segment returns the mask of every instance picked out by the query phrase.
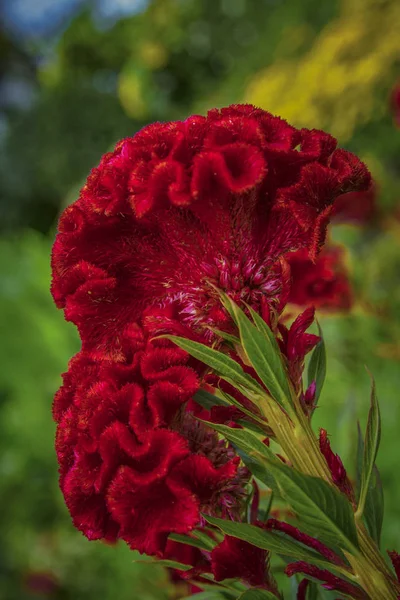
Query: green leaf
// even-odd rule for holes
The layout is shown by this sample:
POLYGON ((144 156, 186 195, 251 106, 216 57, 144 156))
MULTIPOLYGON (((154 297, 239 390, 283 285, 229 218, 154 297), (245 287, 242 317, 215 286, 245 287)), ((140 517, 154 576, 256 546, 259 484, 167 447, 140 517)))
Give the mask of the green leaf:
POLYGON ((235 384, 238 384, 251 391, 259 395, 265 396, 266 392, 251 376, 246 374, 237 362, 225 354, 215 350, 203 344, 177 336, 167 335, 159 336, 159 337, 169 339, 181 348, 188 352, 192 356, 196 358, 213 369, 216 373, 224 379, 235 384))
MULTIPOLYGON (((375 464, 370 479, 370 481, 365 503, 364 516, 369 532, 371 536, 379 546, 383 522, 384 510, 384 495, 379 470, 375 464)), ((358 436, 357 459, 357 476, 358 488, 360 491, 361 483, 363 457, 364 453, 364 443, 359 423, 358 426, 358 436)))
POLYGON ((207 410, 210 410, 214 406, 229 406, 229 403, 227 401, 216 395, 208 392, 206 390, 200 389, 193 398, 195 402, 207 410))
POLYGON ((267 462, 278 460, 270 449, 258 438, 252 433, 245 429, 232 428, 224 425, 216 424, 207 421, 203 421, 211 428, 221 434, 239 450, 239 453, 244 463, 255 476, 269 487, 276 490, 275 480, 271 475, 268 467, 267 462))
POLYGON ((268 591, 259 589, 249 589, 237 598, 240 600, 277 600, 276 595, 268 591))
POLYGON ((368 417, 364 447, 362 472, 361 473, 361 479, 360 492, 358 506, 356 513, 356 518, 360 519, 364 512, 368 492, 377 454, 379 447, 381 435, 381 422, 379 406, 376 394, 375 382, 371 374, 371 402, 368 417))
POLYGON ((320 396, 324 383, 326 375, 326 352, 325 343, 319 323, 318 324, 319 335, 321 339, 315 348, 311 356, 308 367, 308 385, 309 387, 314 380, 316 383, 315 405, 316 404, 320 396))
POLYGON ((271 461, 268 468, 275 479, 282 496, 312 535, 316 536, 329 546, 347 549, 352 552, 358 547, 358 543, 353 510, 346 497, 322 479, 303 474, 293 468, 276 461, 271 461))
POLYGON ((202 542, 205 547, 209 550, 211 550, 218 544, 218 540, 214 539, 211 539, 204 530, 198 529, 192 531, 192 535, 196 537, 198 540, 202 542))
POLYGON ((321 567, 334 571, 340 572, 340 568, 330 563, 319 554, 308 548, 296 541, 276 531, 268 531, 249 524, 236 522, 208 516, 204 515, 204 518, 210 523, 221 529, 225 534, 242 540, 252 544, 257 547, 297 560, 304 560, 321 567))
POLYGON ((254 325, 250 321, 242 310, 230 299, 239 329, 241 343, 244 351, 249 361, 275 401, 286 410, 292 406, 291 392, 288 381, 288 376, 282 361, 281 354, 275 338, 272 332, 266 325, 262 332, 254 325))
MULTIPOLYGON (((209 551, 210 549, 210 544, 204 541, 190 537, 190 536, 173 533, 169 535, 169 539, 171 540, 201 549, 209 551)), ((211 550, 215 544, 210 538, 208 538, 211 543, 211 550)))

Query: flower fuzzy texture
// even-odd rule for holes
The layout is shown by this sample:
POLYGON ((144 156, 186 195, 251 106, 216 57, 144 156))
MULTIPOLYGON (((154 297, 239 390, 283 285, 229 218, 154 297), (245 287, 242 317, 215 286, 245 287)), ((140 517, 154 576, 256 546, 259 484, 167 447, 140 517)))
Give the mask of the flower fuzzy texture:
POLYGON ((186 418, 181 409, 198 388, 198 374, 187 364, 189 356, 178 348, 150 343, 140 328, 135 328, 130 340, 134 350, 123 362, 97 361, 83 351, 71 361, 68 372, 63 376, 64 384, 55 397, 53 412, 57 424, 56 447, 60 470, 60 485, 75 526, 90 539, 124 540, 133 548, 149 554, 162 554, 170 532, 186 533, 198 525, 202 511, 228 516, 235 493, 234 485, 238 461, 210 430, 203 428, 201 442, 192 443, 189 426, 182 427, 182 419, 186 418), (229 502, 224 513, 228 490, 229 502), (189 432, 186 437, 180 431, 189 432))
MULTIPOLYGON (((90 174, 78 200, 62 213, 52 256, 52 294, 57 305, 78 328, 83 350, 72 360, 54 404, 54 417, 58 424, 56 446, 60 469, 60 485, 75 525, 90 539, 125 539, 131 547, 150 554, 162 554, 170 532, 186 533, 200 523, 200 511, 233 517, 242 501, 247 476, 232 453, 209 429, 201 432, 187 408, 199 385, 196 362, 165 340, 150 340, 159 334, 172 333, 204 341, 213 340, 212 328, 223 329, 229 321, 214 287, 222 289, 238 302, 245 301, 264 316, 282 311, 288 296, 288 274, 283 255, 305 247, 314 260, 322 244, 334 200, 339 194, 368 188, 370 178, 366 167, 353 155, 337 148, 335 139, 321 131, 295 129, 286 122, 248 104, 210 111, 206 117, 192 116, 185 121, 151 125, 119 143, 90 174)), ((304 333, 309 319, 306 312, 284 336, 282 343, 296 378, 304 355, 317 338, 304 333)))
POLYGON ((227 317, 211 284, 226 291, 237 301, 244 300, 261 313, 262 304, 282 305, 283 269, 280 259, 285 253, 305 247, 313 260, 322 244, 334 200, 341 193, 368 188, 370 177, 367 169, 353 154, 337 148, 335 139, 321 131, 296 129, 284 121, 250 105, 240 105, 208 112, 207 117, 192 116, 187 121, 148 125, 133 137, 121 141, 113 152, 105 155, 97 168, 93 169, 77 201, 63 212, 52 256, 53 277, 52 292, 57 305, 64 308, 66 318, 78 326, 84 349, 108 358, 119 359, 123 332, 142 315, 158 331, 166 330, 188 335, 187 330, 205 336, 208 326, 221 328, 227 317))

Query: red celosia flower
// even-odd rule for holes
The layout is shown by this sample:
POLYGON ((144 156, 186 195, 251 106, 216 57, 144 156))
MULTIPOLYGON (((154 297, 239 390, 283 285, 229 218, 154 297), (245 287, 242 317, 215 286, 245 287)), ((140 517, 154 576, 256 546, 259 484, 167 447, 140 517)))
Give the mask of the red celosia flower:
POLYGON ((229 578, 240 578, 251 586, 267 589, 277 594, 276 582, 272 578, 268 570, 269 553, 249 543, 230 536, 225 536, 224 540, 211 552, 211 561, 212 571, 217 582, 229 578))
POLYGON ((150 554, 161 553, 170 532, 186 533, 199 524, 200 511, 227 516, 239 506, 247 479, 237 467, 238 460, 216 435, 180 409, 198 389, 197 374, 186 364, 189 358, 186 353, 161 341, 157 344, 146 341, 145 333, 136 327, 130 340, 135 349, 123 362, 97 361, 84 352, 79 353, 71 362, 69 370, 64 376, 64 384, 57 394, 54 403, 54 417, 58 423, 56 445, 60 469, 60 485, 75 525, 90 539, 124 539, 134 548, 150 554))
POLYGON ((299 573, 307 575, 322 582, 322 587, 328 590, 340 592, 349 596, 355 600, 368 600, 368 597, 362 589, 334 575, 329 571, 301 561, 300 561, 287 565, 285 572, 289 577, 299 573))
POLYGON ((308 251, 304 249, 288 254, 286 258, 290 266, 292 279, 288 302, 305 307, 311 305, 318 309, 331 311, 348 310, 352 303, 352 291, 344 263, 344 252, 340 246, 331 244, 324 247, 314 263, 310 258, 308 251))
POLYGON ((284 121, 249 105, 210 111, 207 117, 194 116, 183 122, 150 125, 134 136, 120 142, 114 152, 106 154, 97 168, 92 171, 78 201, 63 212, 53 252, 53 296, 58 306, 64 307, 66 318, 78 325, 84 349, 96 352, 100 358, 113 357, 119 360, 121 334, 143 315, 156 331, 166 330, 188 335, 186 325, 199 334, 205 333, 204 325, 218 326, 227 318, 209 281, 230 293, 237 301, 245 300, 258 310, 262 299, 277 306, 282 287, 282 267, 278 258, 288 252, 306 246, 314 258, 323 240, 333 201, 341 193, 368 187, 370 179, 367 169, 355 156, 342 150, 335 150, 336 142, 330 135, 314 130, 297 130, 284 121))
POLYGON ((338 488, 349 498, 351 502, 355 503, 354 491, 346 472, 345 468, 339 456, 332 451, 327 432, 322 428, 320 429, 319 444, 321 452, 326 460, 332 476, 333 481, 338 488))
MULTIPOLYGON (((368 187, 370 178, 366 167, 353 155, 337 148, 334 138, 320 131, 297 130, 284 121, 250 105, 210 111, 206 117, 194 116, 183 122, 150 125, 131 138, 126 138, 93 169, 77 201, 63 212, 52 256, 53 281, 52 292, 57 305, 64 308, 66 318, 77 325, 82 341, 82 352, 72 361, 54 405, 61 488, 75 524, 88 538, 125 539, 132 547, 151 554, 163 552, 169 532, 187 532, 199 524, 200 511, 234 517, 240 507, 248 475, 227 446, 184 409, 198 387, 195 363, 166 341, 150 342, 149 337, 165 332, 206 340, 214 339, 210 327, 222 327, 228 320, 213 285, 227 291, 237 302, 246 301, 262 315, 282 311, 288 295, 288 271, 283 255, 305 247, 314 259, 322 243, 333 202, 339 194, 368 187)), ((288 331, 281 327, 282 345, 295 377, 306 354, 318 338, 305 333, 313 314, 304 313, 288 331)))

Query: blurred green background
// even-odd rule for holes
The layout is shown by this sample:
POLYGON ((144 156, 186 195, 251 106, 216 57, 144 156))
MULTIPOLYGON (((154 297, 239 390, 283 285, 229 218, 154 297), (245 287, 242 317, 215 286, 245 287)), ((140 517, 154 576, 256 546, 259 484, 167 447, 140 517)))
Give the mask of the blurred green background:
POLYGON ((250 101, 301 126, 324 128, 336 135, 341 145, 359 154, 368 164, 378 184, 376 219, 367 227, 332 227, 331 236, 349 247, 348 259, 356 300, 353 310, 347 315, 320 315, 328 350, 328 380, 314 423, 325 425, 332 435, 332 447, 341 454, 353 474, 357 417, 364 423, 369 401, 369 381, 364 364, 375 374, 382 409, 383 437, 378 463, 385 488, 386 507, 383 547, 400 549, 400 443, 400 131, 394 125, 389 93, 400 78, 400 3, 396 0, 91 0, 3 0, 0 4, 0 176, 0 323, 1 327, 0 370, 0 600, 29 600, 34 598, 77 599, 159 600, 177 598, 182 591, 171 585, 163 568, 132 563, 134 556, 123 544, 115 548, 85 540, 72 526, 58 488, 51 413, 52 398, 70 356, 79 348, 75 331, 54 308, 49 293, 49 254, 60 210, 75 199, 87 173, 119 138, 130 135, 150 121, 175 119, 238 101, 250 101))

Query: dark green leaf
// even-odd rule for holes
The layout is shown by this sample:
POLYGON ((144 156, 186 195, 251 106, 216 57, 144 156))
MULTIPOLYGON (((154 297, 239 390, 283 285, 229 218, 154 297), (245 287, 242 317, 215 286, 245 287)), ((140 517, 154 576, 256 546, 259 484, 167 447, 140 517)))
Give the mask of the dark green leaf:
POLYGON ((360 492, 358 506, 356 513, 356 518, 361 518, 364 512, 366 500, 374 467, 377 454, 379 448, 381 433, 381 423, 379 406, 377 398, 374 379, 371 374, 372 387, 371 388, 371 402, 368 417, 364 447, 362 472, 361 479, 360 492))
POLYGON ((240 365, 234 360, 225 354, 215 350, 203 344, 177 336, 164 335, 159 337, 169 339, 191 355, 210 367, 220 376, 230 382, 241 385, 245 388, 259 395, 265 396, 265 390, 250 376, 245 373, 240 365))
POLYGON ((298 516, 302 523, 311 533, 319 538, 329 546, 344 548, 352 552, 358 547, 358 543, 353 510, 347 498, 324 480, 306 475, 277 461, 270 461, 269 469, 277 484, 283 497, 298 516))
POLYGON ((325 343, 319 323, 318 322, 319 335, 321 339, 315 348, 311 356, 308 367, 308 385, 309 387, 314 380, 316 383, 315 405, 317 403, 323 387, 326 375, 326 354, 325 343))
POLYGON ((250 321, 242 310, 232 301, 231 302, 239 329, 241 344, 246 355, 249 361, 275 401, 279 403, 283 408, 287 409, 292 406, 291 392, 288 381, 288 376, 282 361, 280 351, 272 332, 267 326, 262 332, 250 321))

